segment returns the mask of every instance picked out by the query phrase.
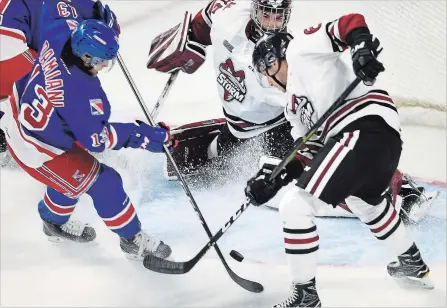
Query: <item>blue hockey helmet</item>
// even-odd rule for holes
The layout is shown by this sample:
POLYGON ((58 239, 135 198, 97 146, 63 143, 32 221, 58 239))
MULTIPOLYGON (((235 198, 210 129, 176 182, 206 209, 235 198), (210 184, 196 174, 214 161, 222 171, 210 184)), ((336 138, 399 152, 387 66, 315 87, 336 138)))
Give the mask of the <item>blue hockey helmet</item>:
POLYGON ((116 32, 101 21, 92 19, 81 21, 76 29, 72 32, 71 39, 71 46, 74 55, 82 59, 85 64, 91 66, 99 71, 102 68, 107 67, 111 69, 115 61, 119 48, 118 37, 116 32))

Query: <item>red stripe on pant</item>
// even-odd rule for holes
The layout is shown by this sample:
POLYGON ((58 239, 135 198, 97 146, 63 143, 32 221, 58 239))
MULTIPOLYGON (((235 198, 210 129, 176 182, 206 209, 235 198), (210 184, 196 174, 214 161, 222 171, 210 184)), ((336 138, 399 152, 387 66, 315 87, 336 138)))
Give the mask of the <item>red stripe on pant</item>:
POLYGON ((104 221, 107 227, 111 229, 118 229, 123 227, 127 225, 134 217, 136 213, 132 203, 129 202, 129 204, 122 212, 111 218, 103 218, 104 221))
POLYGON ((58 205, 51 201, 51 200, 46 193, 44 197, 44 202, 47 207, 53 212, 58 215, 63 215, 63 216, 72 214, 74 210, 75 206, 74 205, 65 207, 58 205))

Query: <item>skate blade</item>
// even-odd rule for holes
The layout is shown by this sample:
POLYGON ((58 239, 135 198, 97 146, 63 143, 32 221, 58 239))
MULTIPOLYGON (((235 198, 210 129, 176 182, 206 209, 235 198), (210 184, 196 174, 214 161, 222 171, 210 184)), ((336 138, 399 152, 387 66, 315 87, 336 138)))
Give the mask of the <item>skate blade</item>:
POLYGON ((143 261, 144 257, 140 257, 140 256, 134 254, 124 253, 125 257, 130 260, 135 261, 143 261))
POLYGON ((415 223, 419 222, 427 213, 431 207, 433 203, 438 197, 440 195, 440 191, 436 191, 438 192, 426 192, 425 195, 427 199, 420 204, 416 206, 413 206, 408 216, 411 221, 415 223))
POLYGON ((401 287, 406 288, 418 288, 427 289, 429 290, 434 289, 434 285, 430 278, 427 275, 422 278, 404 277, 393 277, 393 278, 401 287))
MULTIPOLYGON (((141 257, 137 255, 133 254, 124 253, 126 258, 130 259, 128 260, 137 261, 143 261, 144 259, 144 257, 141 257)), ((172 257, 172 255, 166 258, 164 259, 171 261, 175 261, 172 257)))
POLYGON ((92 246, 97 246, 100 244, 94 240, 89 242, 82 242, 74 241, 64 238, 56 236, 47 236, 48 241, 60 245, 81 245, 89 247, 92 246))

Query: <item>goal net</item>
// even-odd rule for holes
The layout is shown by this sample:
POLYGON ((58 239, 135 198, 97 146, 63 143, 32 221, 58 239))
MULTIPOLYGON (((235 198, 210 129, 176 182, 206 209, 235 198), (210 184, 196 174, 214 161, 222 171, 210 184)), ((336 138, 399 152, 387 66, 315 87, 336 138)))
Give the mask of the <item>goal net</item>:
POLYGON ((330 21, 349 13, 359 13, 363 14, 373 34, 380 40, 384 50, 380 57, 387 70, 379 76, 378 81, 390 94, 396 102, 403 123, 408 123, 446 127, 446 5, 446 1, 294 1, 294 5, 290 23, 293 29, 304 28, 315 25, 321 22, 330 21))

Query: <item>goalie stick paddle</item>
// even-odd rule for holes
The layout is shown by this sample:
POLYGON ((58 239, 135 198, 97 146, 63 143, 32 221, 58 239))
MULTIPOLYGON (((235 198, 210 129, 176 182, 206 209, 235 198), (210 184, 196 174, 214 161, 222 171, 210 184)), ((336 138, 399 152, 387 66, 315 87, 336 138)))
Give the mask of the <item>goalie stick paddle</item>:
MULTIPOLYGON (((230 217, 230 218, 225 224, 210 240, 199 252, 198 254, 188 261, 181 262, 171 261, 151 255, 146 256, 144 260, 144 266, 147 268, 160 273, 179 274, 183 274, 189 272, 207 252, 211 247, 216 245, 216 243, 222 236, 250 205, 250 201, 246 201, 237 211, 236 214, 230 217)), ((286 166, 293 158, 299 147, 309 139, 334 111, 341 106, 346 98, 362 80, 356 78, 346 89, 322 117, 315 124, 304 137, 297 139, 292 148, 281 162, 274 170, 269 178, 270 181, 279 174, 280 170, 286 166)))
POLYGON ((161 107, 164 103, 166 99, 166 98, 170 91, 179 73, 179 69, 173 73, 170 74, 170 77, 167 82, 156 103, 151 113, 151 115, 152 119, 156 119, 160 111, 161 107))
MULTIPOLYGON (((212 234, 186 183, 167 146, 168 145, 164 145, 164 150, 170 162, 172 163, 181 185, 200 221, 210 239, 212 239, 212 234)), ((235 272, 231 270, 218 246, 214 243, 213 245, 217 253, 227 272, 234 282, 235 282, 240 286, 248 291, 258 293, 263 291, 263 286, 257 282, 251 281, 238 276, 235 272)), ((139 103, 140 106, 150 125, 154 126, 156 125, 143 100, 132 78, 119 53, 118 52, 117 58, 120 66, 139 103)), ((147 262, 143 262, 146 268, 147 262)), ((162 273, 170 273, 166 271, 162 273)), ((197 261, 201 258, 199 257, 197 261)), ((167 261, 162 259, 160 260, 167 261)))

